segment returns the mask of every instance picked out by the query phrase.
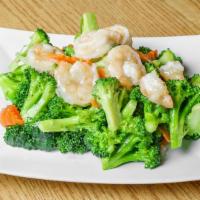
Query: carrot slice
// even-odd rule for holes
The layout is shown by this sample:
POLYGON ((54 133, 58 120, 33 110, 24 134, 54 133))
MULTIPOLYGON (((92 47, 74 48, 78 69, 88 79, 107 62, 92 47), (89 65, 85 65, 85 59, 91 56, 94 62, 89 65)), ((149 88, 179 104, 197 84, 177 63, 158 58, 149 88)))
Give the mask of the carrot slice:
POLYGON ((13 125, 23 125, 24 123, 24 121, 21 116, 19 111, 15 105, 10 105, 8 106, 1 111, 0 116, 0 124, 5 127, 13 125))
POLYGON ((164 140, 168 143, 170 142, 170 134, 165 128, 161 127, 159 128, 162 134, 164 140))
POLYGON ((92 99, 91 102, 91 106, 95 108, 99 108, 99 106, 98 102, 94 99, 92 99))
POLYGON ((142 61, 145 62, 151 60, 153 60, 157 58, 157 50, 152 50, 146 54, 142 53, 143 52, 138 51, 138 53, 142 61))
POLYGON ((98 74, 100 78, 105 78, 106 76, 106 71, 104 67, 99 67, 98 70, 98 74))
POLYGON ((92 64, 93 63, 89 60, 82 59, 74 57, 66 56, 62 54, 60 54, 48 53, 47 57, 51 59, 54 59, 60 62, 62 61, 67 62, 73 64, 77 61, 79 61, 84 62, 88 64, 92 64))

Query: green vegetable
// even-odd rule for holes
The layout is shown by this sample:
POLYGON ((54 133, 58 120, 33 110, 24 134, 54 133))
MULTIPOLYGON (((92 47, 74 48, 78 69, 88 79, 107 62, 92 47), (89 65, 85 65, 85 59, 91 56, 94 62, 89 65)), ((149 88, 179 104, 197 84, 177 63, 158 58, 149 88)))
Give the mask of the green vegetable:
POLYGON ((145 67, 147 73, 149 73, 157 69, 153 63, 151 62, 144 62, 143 64, 145 67))
POLYGON ((191 86, 187 80, 171 80, 167 82, 168 89, 173 99, 174 105, 173 109, 170 110, 170 121, 169 125, 170 129, 170 134, 171 148, 174 149, 181 147, 183 138, 186 134, 185 128, 184 127, 186 122, 187 116, 191 111, 194 105, 200 102, 200 89, 199 87, 191 86))
POLYGON ((145 54, 149 53, 151 50, 150 48, 142 46, 140 46, 138 50, 139 51, 145 54))
POLYGON ((25 76, 24 71, 29 67, 26 65, 22 65, 24 66, 20 66, 13 71, 8 73, 2 74, 0 76, 0 88, 3 92, 5 97, 9 100, 19 108, 21 108, 24 103, 25 99, 27 96, 29 87, 29 83, 25 76))
POLYGON ((157 130, 158 125, 161 124, 165 124, 169 123, 169 110, 157 104, 153 103, 144 96, 142 94, 140 91, 140 89, 137 85, 132 91, 130 97, 132 100, 138 102, 138 104, 142 104, 143 113, 144 117, 144 121, 146 130, 151 133, 157 130))
POLYGON ((190 81, 190 82, 193 86, 197 86, 200 87, 200 75, 198 74, 196 74, 192 76, 189 81, 190 81))
POLYGON ((125 93, 123 91, 120 87, 120 83, 119 83, 118 79, 114 78, 103 78, 97 80, 95 85, 93 89, 93 95, 94 97, 101 106, 105 113, 108 124, 108 126, 109 130, 114 131, 116 131, 119 127, 121 119, 121 117, 122 99, 123 99, 124 95, 121 96, 121 94, 125 93))
POLYGON ((12 70, 21 65, 22 64, 24 64, 24 58, 26 57, 29 50, 31 48, 35 45, 38 44, 42 43, 45 44, 49 44, 49 38, 47 34, 41 29, 36 29, 33 35, 31 36, 29 44, 25 46, 24 47, 21 51, 17 53, 16 58, 11 62, 10 67, 12 70))
POLYGON ((181 58, 176 56, 170 49, 166 49, 168 50, 163 50, 159 55, 157 60, 152 61, 153 64, 157 67, 162 66, 160 65, 165 65, 167 62, 172 61, 178 61, 182 62, 182 59, 181 58))
POLYGON ((64 48, 64 53, 66 56, 70 56, 70 57, 74 56, 75 52, 74 51, 73 45, 69 45, 65 47, 64 48))
POLYGON ((51 151, 56 150, 56 139, 58 135, 54 133, 44 133, 40 131, 38 127, 28 124, 26 124, 22 126, 16 125, 18 126, 11 126, 7 128, 6 127, 6 131, 4 135, 4 141, 9 145, 16 147, 23 147, 23 148, 31 150, 32 149, 37 149, 47 151, 51 151))
POLYGON ((200 103, 199 103, 194 106, 193 107, 191 113, 188 115, 186 123, 186 127, 187 133, 186 138, 189 139, 199 139, 200 137, 200 103))
POLYGON ((122 135, 120 144, 118 144, 118 148, 116 148, 114 152, 109 156, 105 158, 102 159, 102 165, 104 170, 114 168, 126 163, 131 162, 144 162, 146 168, 154 168, 160 165, 160 145, 159 141, 155 142, 153 138, 154 138, 153 134, 148 133, 145 129, 143 120, 139 117, 135 117, 135 118, 130 117, 125 120, 121 125, 120 134, 122 135))
POLYGON ((82 154, 88 151, 88 149, 84 142, 85 132, 83 131, 79 131, 75 132, 62 132, 58 138, 57 136, 57 147, 60 152, 65 153, 70 152, 82 154))
POLYGON ((23 105, 21 109, 21 113, 22 117, 26 120, 32 119, 38 115, 43 109, 45 109, 50 100, 55 96, 56 84, 55 79, 48 74, 46 73, 39 73, 34 70, 35 69, 29 68, 31 69, 27 69, 25 73, 29 83, 30 84, 27 98, 25 100, 23 105))
POLYGON ((94 128, 98 127, 105 124, 105 116, 102 110, 96 109, 91 109, 76 110, 76 112, 71 116, 66 118, 52 119, 40 121, 38 122, 38 126, 42 132, 53 132, 78 131, 82 129, 86 129, 90 130, 94 128))
POLYGON ((81 37, 80 36, 81 34, 93 31, 98 29, 99 28, 98 25, 96 17, 97 16, 93 13, 87 12, 89 13, 84 13, 81 18, 80 23, 80 32, 76 34, 75 38, 81 37))

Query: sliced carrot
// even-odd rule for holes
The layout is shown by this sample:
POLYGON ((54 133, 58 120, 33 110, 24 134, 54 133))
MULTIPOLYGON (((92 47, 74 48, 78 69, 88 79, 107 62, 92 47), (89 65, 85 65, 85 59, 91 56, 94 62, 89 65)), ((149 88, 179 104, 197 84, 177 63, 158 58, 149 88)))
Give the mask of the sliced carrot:
POLYGON ((47 57, 51 59, 54 59, 60 62, 62 61, 67 62, 73 64, 77 61, 79 61, 84 62, 88 64, 92 64, 93 63, 89 60, 82 59, 74 57, 66 56, 62 54, 60 54, 48 53, 47 57))
POLYGON ((54 59, 58 61, 63 61, 68 62, 72 64, 76 62, 78 59, 74 57, 72 57, 66 56, 62 54, 58 54, 50 53, 48 54, 48 58, 54 59))
POLYGON ((164 140, 168 143, 170 142, 170 134, 165 128, 161 127, 159 128, 162 134, 164 140))
POLYGON ((104 67, 99 67, 98 70, 98 74, 100 78, 105 78, 106 76, 106 71, 104 67))
POLYGON ((148 56, 149 60, 153 60, 157 58, 157 53, 158 55, 157 50, 153 50, 148 53, 147 54, 147 58, 148 56))
POLYGON ((94 99, 92 99, 91 102, 91 106, 95 108, 99 108, 99 106, 98 102, 94 99))
POLYGON ((23 125, 24 123, 24 122, 21 116, 19 111, 15 105, 9 105, 0 112, 0 124, 5 127, 13 125, 23 125))
POLYGON ((146 54, 142 53, 143 52, 138 51, 138 53, 140 57, 143 62, 156 59, 157 57, 157 50, 152 50, 146 54))

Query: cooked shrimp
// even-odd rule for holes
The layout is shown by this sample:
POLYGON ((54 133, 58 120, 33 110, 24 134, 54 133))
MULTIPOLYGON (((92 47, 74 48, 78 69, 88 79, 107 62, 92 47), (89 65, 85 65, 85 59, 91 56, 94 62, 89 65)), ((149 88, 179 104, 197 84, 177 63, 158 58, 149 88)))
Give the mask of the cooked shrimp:
POLYGON ((172 61, 168 62, 164 65, 159 68, 160 73, 163 79, 166 80, 174 80, 172 79, 179 80, 183 80, 184 78, 184 73, 183 75, 184 69, 184 68, 180 62, 178 61, 172 61))
POLYGON ((109 52, 107 57, 108 67, 108 71, 109 75, 118 78, 122 85, 127 87, 131 87, 132 85, 136 85, 138 84, 140 79, 144 76, 146 72, 144 67, 142 64, 138 54, 130 47, 127 45, 121 45, 114 48, 109 52))
POLYGON ((116 24, 116 25, 111 26, 104 29, 115 31, 117 32, 121 35, 121 39, 120 44, 124 45, 125 44, 131 44, 131 39, 129 31, 125 26, 120 25, 116 24))
POLYGON ((28 64, 34 68, 38 71, 40 72, 44 72, 44 71, 52 73, 52 71, 54 68, 55 64, 57 64, 57 61, 54 59, 50 59, 48 56, 48 54, 52 53, 55 54, 61 54, 62 56, 63 52, 60 49, 55 47, 48 44, 40 44, 36 45, 32 48, 29 51, 26 60, 27 64, 28 64))
POLYGON ((173 106, 173 102, 171 96, 170 96, 166 85, 164 81, 161 80, 155 70, 153 72, 146 74, 140 81, 140 89, 143 95, 145 96, 151 101, 155 103, 163 106, 167 108, 172 108, 173 106))
POLYGON ((127 28, 120 25, 117 25, 103 29, 100 29, 96 31, 89 32, 82 35, 77 39, 75 40, 74 44, 75 56, 80 58, 89 59, 93 59, 98 58, 103 56, 115 45, 124 44, 129 42, 130 40, 129 32, 128 32, 127 28))
POLYGON ((62 97, 65 101, 71 104, 79 105, 83 106, 89 104, 91 100, 92 96, 91 97, 92 89, 93 85, 96 79, 98 78, 96 70, 96 66, 93 64, 92 66, 86 63, 81 62, 77 61, 76 63, 72 65, 68 63, 64 62, 60 63, 60 64, 56 69, 54 75, 57 82, 57 87, 58 85, 57 91, 58 95, 62 97))

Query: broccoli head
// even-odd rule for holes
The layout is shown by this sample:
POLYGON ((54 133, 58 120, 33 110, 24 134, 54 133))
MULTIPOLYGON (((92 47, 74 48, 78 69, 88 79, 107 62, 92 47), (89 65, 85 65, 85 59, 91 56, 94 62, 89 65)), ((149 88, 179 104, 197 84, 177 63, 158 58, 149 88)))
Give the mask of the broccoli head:
POLYGON ((57 138, 57 147, 60 152, 65 153, 70 152, 82 154, 88 151, 88 149, 84 142, 85 132, 83 129, 82 131, 72 132, 64 132, 60 133, 60 134, 57 138))
POLYGON ((143 53, 144 54, 146 54, 150 52, 152 50, 148 47, 140 46, 138 50, 139 51, 143 53))
POLYGON ((31 68, 30 68, 25 71, 25 72, 29 85, 28 95, 27 96, 21 109, 21 113, 22 117, 26 120, 32 120, 33 118, 37 118, 37 114, 38 116, 42 110, 45 109, 50 100, 55 96, 56 88, 56 82, 54 78, 48 74, 44 72, 40 73, 31 68))
POLYGON ((193 86, 197 86, 200 87, 200 75, 198 74, 193 75, 189 80, 190 82, 193 86))
POLYGON ((30 66, 25 65, 24 66, 20 66, 13 71, 8 73, 2 74, 0 76, 0 87, 3 92, 5 97, 18 107, 20 109, 24 103, 26 96, 27 98, 29 87, 29 83, 24 73, 24 71, 30 66))
POLYGON ((159 124, 165 124, 169 123, 169 110, 160 105, 158 105, 150 101, 143 95, 142 94, 139 87, 137 85, 132 91, 130 95, 130 97, 134 102, 135 100, 138 104, 142 104, 144 119, 145 127, 147 131, 152 133, 152 132, 156 131, 157 128, 159 124))
POLYGON ((64 53, 66 56, 70 56, 71 57, 75 54, 74 50, 73 45, 69 45, 65 47, 64 48, 64 53))
POLYGON ((120 95, 123 93, 123 89, 121 89, 119 81, 115 78, 103 78, 97 80, 95 85, 93 89, 93 95, 94 97, 101 106, 105 113, 108 125, 109 130, 114 131, 116 131, 119 127, 120 122, 121 120, 121 114, 122 102, 123 102, 121 97, 125 95, 120 95))
POLYGON ((23 126, 19 125, 7 127, 6 130, 4 137, 4 141, 9 145, 16 147, 20 147, 31 150, 32 149, 37 149, 47 151, 51 151, 56 150, 56 142, 58 135, 59 134, 51 133, 44 133, 40 131, 38 127, 28 124, 24 124, 23 126))
POLYGON ((167 83, 168 89, 173 99, 174 105, 174 106, 170 111, 170 121, 169 125, 170 129, 170 134, 171 148, 174 149, 181 147, 183 138, 186 134, 185 127, 187 116, 191 111, 194 105, 200 102, 200 89, 199 87, 191 86, 189 82, 186 80, 169 80, 167 83))
POLYGON ((119 132, 119 135, 120 141, 111 155, 107 157, 102 159, 103 170, 104 169, 109 169, 114 168, 126 163, 131 162, 144 162, 146 168, 154 168, 160 165, 160 143, 158 142, 155 143, 153 138, 154 138, 153 134, 147 132, 144 126, 144 122, 142 118, 140 117, 128 117, 130 118, 126 118, 124 122, 122 121, 119 132))
POLYGON ((14 69, 22 64, 24 64, 24 61, 23 61, 25 57, 26 57, 29 50, 31 48, 35 45, 38 44, 42 43, 47 44, 49 43, 49 39, 48 35, 43 31, 45 30, 40 29, 36 29, 32 36, 31 36, 29 44, 25 46, 24 47, 21 51, 17 53, 16 58, 11 62, 10 67, 12 69, 14 69))

